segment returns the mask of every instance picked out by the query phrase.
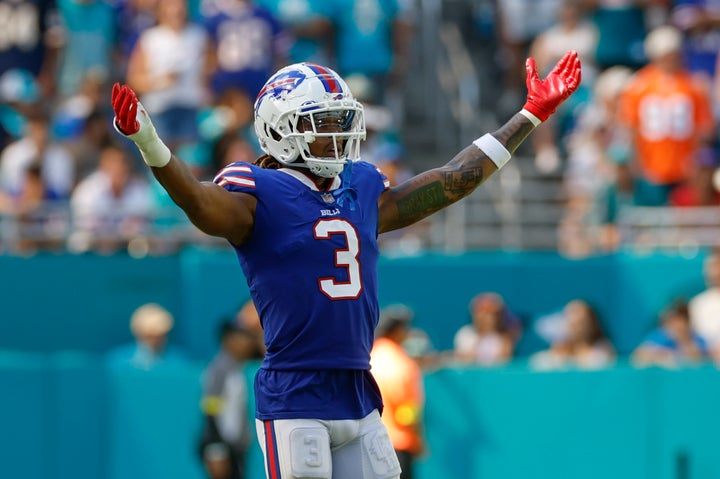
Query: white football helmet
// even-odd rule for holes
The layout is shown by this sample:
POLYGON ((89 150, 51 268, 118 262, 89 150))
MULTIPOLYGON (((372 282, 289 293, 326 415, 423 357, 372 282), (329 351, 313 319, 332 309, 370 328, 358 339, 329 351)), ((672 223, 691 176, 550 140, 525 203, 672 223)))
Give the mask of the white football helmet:
POLYGON ((306 167, 317 176, 331 178, 341 173, 347 161, 357 161, 360 156, 359 147, 366 134, 362 105, 354 99, 345 81, 331 69, 310 63, 298 63, 283 68, 270 78, 260 92, 254 106, 255 121, 254 125, 262 150, 283 164, 306 167), (311 155, 309 145, 319 137, 331 137, 334 143, 333 156, 321 157, 311 155), (336 126, 335 132, 322 131, 321 127, 329 122, 336 126))

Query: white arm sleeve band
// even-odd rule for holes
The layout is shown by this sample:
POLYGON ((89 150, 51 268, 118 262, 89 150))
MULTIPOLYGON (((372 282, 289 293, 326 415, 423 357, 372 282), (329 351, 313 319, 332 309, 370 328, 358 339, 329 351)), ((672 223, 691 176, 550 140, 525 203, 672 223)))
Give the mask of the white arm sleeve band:
POLYGON ((139 130, 135 134, 125 135, 118 127, 114 118, 113 125, 120 134, 132 140, 137 146, 141 153, 143 159, 148 166, 155 167, 164 167, 171 159, 172 155, 169 149, 158 136, 156 131, 146 111, 140 102, 137 103, 137 120, 140 126, 139 130))
POLYGON ((473 144, 485 153, 486 156, 496 165, 498 169, 502 168, 511 158, 511 153, 493 136, 489 133, 487 133, 474 141, 473 144))
POLYGON ((541 120, 532 113, 525 109, 521 109, 520 113, 531 121, 535 127, 536 127, 542 123, 542 120, 541 120))

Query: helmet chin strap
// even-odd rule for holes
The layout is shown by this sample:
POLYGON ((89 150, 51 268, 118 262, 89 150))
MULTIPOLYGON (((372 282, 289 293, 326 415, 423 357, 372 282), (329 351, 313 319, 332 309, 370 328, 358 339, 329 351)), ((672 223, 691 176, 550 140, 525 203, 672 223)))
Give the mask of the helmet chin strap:
POLYGON ((326 163, 319 160, 305 159, 305 165, 310 171, 314 175, 325 178, 334 178, 342 172, 345 166, 345 163, 326 163))

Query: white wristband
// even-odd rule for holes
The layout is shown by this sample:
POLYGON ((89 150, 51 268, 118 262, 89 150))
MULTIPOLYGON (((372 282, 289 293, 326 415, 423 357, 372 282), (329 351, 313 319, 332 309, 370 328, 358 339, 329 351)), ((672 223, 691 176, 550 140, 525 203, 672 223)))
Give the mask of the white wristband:
POLYGON ((539 118, 529 111, 525 109, 521 109, 520 114, 521 114, 531 121, 535 127, 536 127, 542 123, 543 122, 539 118))
POLYGON ((129 135, 124 134, 118 127, 114 118, 113 125, 120 134, 132 140, 137 146, 146 164, 152 167, 164 167, 171 160, 172 154, 170 150, 162 141, 158 136, 149 116, 140 102, 137 103, 137 114, 136 118, 140 126, 136 133, 129 135))
POLYGON ((511 158, 511 153, 493 136, 489 133, 486 134, 472 142, 473 144, 485 153, 488 158, 496 165, 498 169, 502 168, 511 158))
POLYGON ((144 144, 141 148, 139 144, 138 145, 141 155, 147 165, 153 167, 163 167, 171 161, 172 154, 169 148, 161 141, 159 137, 156 137, 155 141, 144 144))

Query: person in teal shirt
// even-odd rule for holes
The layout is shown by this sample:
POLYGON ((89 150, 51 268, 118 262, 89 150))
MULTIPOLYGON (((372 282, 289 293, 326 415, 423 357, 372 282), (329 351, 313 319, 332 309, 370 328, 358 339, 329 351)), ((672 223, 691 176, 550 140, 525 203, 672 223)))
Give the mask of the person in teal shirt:
POLYGON ((289 57, 292 62, 311 62, 325 65, 332 64, 330 57, 328 42, 332 28, 332 22, 333 2, 328 0, 256 0, 257 4, 267 10, 287 28, 292 36, 292 43, 289 53, 289 57))
POLYGON ((112 62, 117 36, 117 30, 116 9, 107 0, 56 0, 60 12, 65 33, 65 43, 61 60, 61 66, 59 78, 59 93, 65 97, 69 97, 77 93, 79 88, 89 73, 106 78, 111 76, 112 62))

